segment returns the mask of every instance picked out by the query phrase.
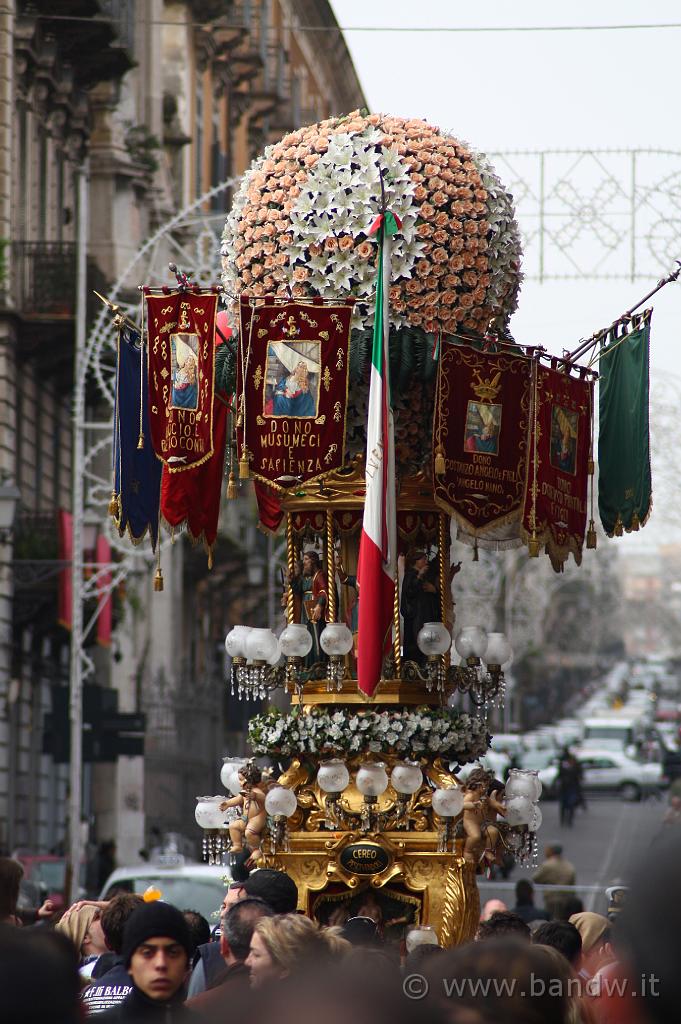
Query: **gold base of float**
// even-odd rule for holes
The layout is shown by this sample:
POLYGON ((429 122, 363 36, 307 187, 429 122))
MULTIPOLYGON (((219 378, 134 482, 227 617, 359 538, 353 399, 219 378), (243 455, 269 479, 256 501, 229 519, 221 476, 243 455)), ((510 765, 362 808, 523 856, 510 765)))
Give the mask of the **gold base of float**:
POLYGON ((375 901, 393 908, 402 905, 410 926, 429 925, 435 930, 441 947, 454 946, 473 938, 479 922, 480 904, 474 865, 465 861, 462 856, 463 840, 455 840, 455 853, 438 853, 438 835, 433 832, 384 832, 378 833, 328 831, 324 832, 291 832, 288 838, 289 851, 265 855, 260 865, 284 870, 297 883, 299 894, 299 910, 312 918, 328 919, 335 908, 362 898, 363 894, 371 893, 375 901))

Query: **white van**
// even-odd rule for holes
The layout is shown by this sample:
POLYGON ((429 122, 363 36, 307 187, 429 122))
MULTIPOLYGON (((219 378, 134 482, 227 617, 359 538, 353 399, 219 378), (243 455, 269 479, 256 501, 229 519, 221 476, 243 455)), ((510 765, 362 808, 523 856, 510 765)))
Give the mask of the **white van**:
POLYGON ((591 717, 583 721, 584 733, 581 744, 583 748, 587 747, 625 751, 635 749, 642 738, 644 730, 643 723, 640 718, 621 715, 591 717))

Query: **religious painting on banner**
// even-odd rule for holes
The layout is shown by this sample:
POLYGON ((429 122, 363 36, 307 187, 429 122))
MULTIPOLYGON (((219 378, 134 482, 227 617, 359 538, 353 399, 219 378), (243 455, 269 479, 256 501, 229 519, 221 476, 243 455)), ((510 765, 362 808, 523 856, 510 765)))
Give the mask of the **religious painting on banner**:
POLYGON ((531 400, 532 360, 516 353, 487 353, 462 344, 444 343, 442 348, 438 372, 433 443, 436 456, 434 467, 434 494, 437 504, 455 518, 460 529, 477 540, 491 539, 503 545, 518 545, 521 512, 527 469, 531 400))
POLYGON ((577 564, 581 562, 587 519, 589 469, 592 462, 592 430, 593 380, 570 375, 536 362, 535 368, 534 402, 531 427, 529 467, 523 512, 522 538, 534 556, 543 548, 549 557, 555 571, 561 571, 571 551, 577 564))
POLYGON ((148 330, 149 415, 152 443, 157 456, 172 474, 197 467, 210 458, 214 448, 213 425, 215 328, 218 296, 214 293, 187 290, 158 295, 146 294, 148 330))
POLYGON ((253 476, 279 491, 317 479, 341 467, 344 463, 350 331, 352 304, 340 301, 328 305, 316 300, 305 302, 278 302, 266 299, 258 304, 242 295, 237 380, 238 409, 237 440, 240 459, 248 459, 253 476))

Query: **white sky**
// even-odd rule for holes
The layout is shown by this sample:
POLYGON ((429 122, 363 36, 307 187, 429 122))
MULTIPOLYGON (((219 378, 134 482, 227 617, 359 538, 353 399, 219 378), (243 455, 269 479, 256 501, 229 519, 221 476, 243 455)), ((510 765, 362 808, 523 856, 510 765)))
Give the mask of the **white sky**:
MULTIPOLYGON (((377 26, 526 26, 679 23, 679 28, 524 33, 388 32, 347 31, 346 39, 371 110, 421 117, 444 128, 483 151, 566 149, 664 149, 680 153, 660 168, 675 172, 671 185, 681 194, 681 142, 678 110, 679 76, 681 69, 681 4, 676 0, 576 0, 569 6, 526 0, 466 4, 453 0, 331 0, 340 26, 377 26)), ((576 347, 579 339, 606 325, 645 294, 654 284, 649 280, 543 282, 526 281, 511 328, 518 342, 543 345, 555 353, 576 347)), ((663 381, 666 374, 681 374, 681 284, 675 283, 655 297, 651 350, 652 383, 663 381)), ((678 207, 671 199, 663 214, 670 233, 679 237, 676 254, 681 260, 681 198, 678 207)), ((625 538, 621 546, 654 539, 655 512, 648 530, 637 538, 625 538)), ((674 268, 671 260, 652 266, 652 273, 663 276, 674 268)))

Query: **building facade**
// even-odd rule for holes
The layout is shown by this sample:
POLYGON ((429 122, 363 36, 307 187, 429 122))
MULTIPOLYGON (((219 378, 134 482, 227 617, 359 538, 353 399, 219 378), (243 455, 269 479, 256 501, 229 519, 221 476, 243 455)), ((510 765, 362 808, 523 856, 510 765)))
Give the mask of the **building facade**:
MULTIPOLYGON (((73 477, 71 408, 75 333, 76 251, 79 217, 88 215, 87 289, 103 291, 117 282, 148 236, 217 183, 240 174, 264 145, 303 123, 364 105, 361 88, 329 4, 310 0, 81 0, 55 5, 44 0, 8 0, 0 12, 0 480, 14 483, 20 492, 14 531, 0 537, 0 848, 46 852, 64 846, 68 765, 53 749, 57 704, 68 685, 69 631, 60 622, 59 593, 69 555, 58 535, 58 513, 70 509, 73 477), (87 174, 87 211, 79 210, 78 174, 87 174)), ((215 763, 229 735, 234 750, 247 713, 225 694, 223 642, 226 629, 240 618, 271 620, 276 603, 271 579, 269 601, 261 599, 269 541, 254 538, 248 498, 229 509, 213 572, 208 574, 203 557, 180 542, 164 560, 165 592, 153 596, 147 572, 130 579, 116 594, 112 645, 90 650, 97 669, 87 684, 115 693, 118 711, 146 713, 145 757, 121 756, 114 762, 85 764, 83 819, 91 841, 117 840, 119 862, 128 862, 166 830, 187 831, 195 795, 214 783, 215 763)), ((231 193, 224 191, 206 203, 206 211, 227 211, 231 193)), ((102 398, 94 385, 87 395, 88 409, 101 412, 102 398)), ((105 508, 98 509, 101 533, 106 530, 105 508)), ((87 316, 92 323, 96 301, 91 299, 87 316)))

